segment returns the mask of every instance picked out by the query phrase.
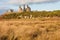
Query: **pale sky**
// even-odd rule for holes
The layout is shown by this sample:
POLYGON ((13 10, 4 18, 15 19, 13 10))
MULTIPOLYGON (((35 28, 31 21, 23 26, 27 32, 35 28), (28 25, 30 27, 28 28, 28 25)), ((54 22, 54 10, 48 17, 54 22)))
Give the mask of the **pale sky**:
POLYGON ((11 9, 18 10, 19 5, 26 4, 28 4, 31 8, 33 10, 41 10, 41 11, 45 10, 49 11, 54 10, 60 10, 60 0, 0 0, 0 13, 2 13, 6 11, 7 10, 11 9))

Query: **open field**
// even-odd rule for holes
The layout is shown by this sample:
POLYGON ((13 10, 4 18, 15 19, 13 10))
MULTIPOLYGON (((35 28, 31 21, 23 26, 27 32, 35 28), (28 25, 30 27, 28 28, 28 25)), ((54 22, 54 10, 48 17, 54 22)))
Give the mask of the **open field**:
POLYGON ((60 17, 55 17, 53 18, 43 18, 29 19, 18 19, 4 20, 0 20, 0 40, 60 40, 60 17))

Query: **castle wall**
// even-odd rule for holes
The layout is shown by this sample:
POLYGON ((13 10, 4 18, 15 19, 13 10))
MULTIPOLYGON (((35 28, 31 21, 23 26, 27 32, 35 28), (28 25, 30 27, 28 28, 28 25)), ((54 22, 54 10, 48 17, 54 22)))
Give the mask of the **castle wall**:
POLYGON ((19 13, 23 12, 22 8, 19 8, 18 11, 19 13))

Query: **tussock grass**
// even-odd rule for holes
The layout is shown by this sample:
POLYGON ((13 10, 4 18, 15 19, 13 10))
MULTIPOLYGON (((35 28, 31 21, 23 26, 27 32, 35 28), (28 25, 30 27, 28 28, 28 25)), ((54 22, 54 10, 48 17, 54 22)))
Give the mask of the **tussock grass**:
POLYGON ((13 19, 9 20, 4 20, 0 21, 0 40, 60 40, 60 18, 39 18, 41 19, 35 18, 37 19, 26 19, 22 20, 24 19, 18 19, 20 20, 16 19, 17 20, 13 19), (59 20, 58 21, 58 19, 59 19, 59 20))

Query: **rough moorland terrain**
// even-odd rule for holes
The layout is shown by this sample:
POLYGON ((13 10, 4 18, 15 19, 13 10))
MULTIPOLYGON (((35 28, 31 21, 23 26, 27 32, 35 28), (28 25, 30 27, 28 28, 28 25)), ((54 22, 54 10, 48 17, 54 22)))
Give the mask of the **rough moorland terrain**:
POLYGON ((18 19, 4 20, 0 20, 0 40, 60 40, 60 18, 56 17, 58 18, 55 17, 53 18, 46 18, 32 19, 18 19))

